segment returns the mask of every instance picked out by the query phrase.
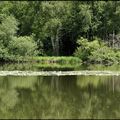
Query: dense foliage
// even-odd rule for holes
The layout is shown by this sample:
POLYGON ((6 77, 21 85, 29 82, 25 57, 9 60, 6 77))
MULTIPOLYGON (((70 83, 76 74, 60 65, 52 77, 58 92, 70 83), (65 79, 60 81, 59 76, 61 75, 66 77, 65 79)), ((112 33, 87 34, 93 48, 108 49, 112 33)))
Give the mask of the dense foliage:
MULTIPOLYGON (((0 4, 0 58, 2 59, 6 57, 15 56, 31 56, 35 55, 44 56, 72 56, 75 51, 77 47, 77 41, 81 36, 89 41, 93 41, 95 42, 90 42, 89 48, 86 48, 88 43, 84 43, 83 47, 85 47, 86 51, 82 50, 85 48, 80 48, 80 53, 76 53, 80 55, 82 60, 90 59, 92 61, 97 58, 99 58, 96 61, 100 62, 103 57, 97 57, 102 55, 95 54, 95 52, 99 52, 99 54, 103 54, 103 51, 106 58, 110 57, 110 61, 119 61, 119 57, 120 55, 118 50, 120 46, 120 35, 119 37, 120 29, 120 1, 1 1, 0 4), (95 40, 95 37, 100 38, 99 42, 104 42, 103 49, 95 49, 102 46, 95 40), (109 52, 110 55, 106 54, 109 52), (115 56, 114 60, 112 58, 115 56)), ((82 43, 82 38, 80 42, 82 43)))
POLYGON ((36 50, 36 45, 32 38, 27 36, 23 36, 25 37, 17 37, 19 38, 15 37, 14 37, 12 41, 11 41, 9 45, 10 53, 14 55, 25 56, 34 56, 36 53, 35 48, 36 50))
POLYGON ((81 38, 77 40, 77 42, 79 46, 77 48, 74 54, 76 56, 80 58, 81 60, 89 62, 99 63, 110 64, 115 63, 119 63, 120 61, 120 51, 112 49, 112 48, 105 46, 107 45, 100 40, 101 39, 96 38, 92 41, 88 41, 87 39, 81 38))
POLYGON ((29 56, 33 56, 35 55, 37 51, 36 50, 37 46, 32 36, 23 36, 17 37, 17 34, 16 33, 18 29, 18 23, 16 19, 12 16, 4 16, 1 21, 0 30, 0 59, 4 61, 11 60, 9 59, 13 60, 15 58, 13 57, 29 56))

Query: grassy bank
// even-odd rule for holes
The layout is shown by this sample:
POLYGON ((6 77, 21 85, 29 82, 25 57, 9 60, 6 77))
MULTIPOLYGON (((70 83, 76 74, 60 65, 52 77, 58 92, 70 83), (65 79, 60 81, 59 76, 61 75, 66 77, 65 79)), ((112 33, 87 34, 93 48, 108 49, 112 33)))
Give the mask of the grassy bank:
POLYGON ((72 64, 62 64, 54 63, 48 64, 50 63, 46 64, 40 64, 38 63, 34 65, 34 67, 39 69, 46 70, 57 70, 55 71, 60 70, 72 70, 80 67, 82 65, 80 64, 76 64, 78 63, 72 64))
POLYGON ((33 61, 43 63, 53 63, 66 64, 72 64, 81 63, 82 61, 77 57, 66 57, 60 56, 62 57, 51 56, 53 57, 36 57, 32 58, 33 61))
POLYGON ((55 63, 62 64, 67 64, 65 65, 70 64, 80 64, 83 62, 77 57, 65 57, 61 56, 61 57, 54 56, 50 57, 50 56, 43 57, 43 56, 29 57, 19 57, 15 56, 17 57, 11 57, 7 59, 2 61, 1 59, 1 62, 10 63, 21 63, 32 62, 36 62, 34 63, 38 62, 36 63, 47 64, 55 63))

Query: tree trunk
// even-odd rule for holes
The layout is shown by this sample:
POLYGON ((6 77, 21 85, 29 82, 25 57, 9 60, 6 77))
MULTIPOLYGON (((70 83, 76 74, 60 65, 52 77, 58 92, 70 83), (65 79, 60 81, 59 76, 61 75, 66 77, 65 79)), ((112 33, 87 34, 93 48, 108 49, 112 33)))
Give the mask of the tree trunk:
POLYGON ((53 51, 53 55, 55 56, 59 56, 59 45, 60 47, 59 42, 59 29, 61 28, 58 27, 54 36, 51 36, 51 40, 53 51))
POLYGON ((53 36, 51 36, 51 40, 53 51, 53 56, 55 53, 55 42, 53 41, 55 41, 53 36))
POLYGON ((112 45, 113 49, 114 48, 115 38, 115 34, 113 29, 113 34, 112 45))
POLYGON ((59 56, 59 29, 58 27, 56 35, 55 48, 55 53, 56 51, 55 55, 58 56, 59 56))

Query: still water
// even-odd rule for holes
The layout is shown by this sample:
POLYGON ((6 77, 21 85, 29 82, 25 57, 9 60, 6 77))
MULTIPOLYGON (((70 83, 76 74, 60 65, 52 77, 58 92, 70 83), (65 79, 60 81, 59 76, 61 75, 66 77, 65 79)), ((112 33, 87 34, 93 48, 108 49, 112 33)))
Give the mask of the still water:
MULTIPOLYGON (((69 76, 1 76, 0 79, 0 118, 36 118, 72 118, 70 119, 79 118, 120 118, 120 76, 83 76, 85 75, 77 76, 73 76, 67 75, 69 76)), ((1 65, 0 70, 24 70, 22 71, 29 70, 39 71, 42 70, 50 70, 50 68, 38 68, 33 66, 27 65, 1 65)), ((80 66, 79 70, 87 69, 92 70, 92 69, 97 70, 118 70, 119 67, 114 67, 90 66, 86 67, 80 66)), ((72 69, 74 68, 70 68, 70 70, 78 70, 78 68, 72 69)), ((66 68, 64 69, 61 70, 66 70, 66 68)), ((69 70, 68 67, 67 70, 69 70)), ((56 69, 55 67, 54 70, 56 69)))

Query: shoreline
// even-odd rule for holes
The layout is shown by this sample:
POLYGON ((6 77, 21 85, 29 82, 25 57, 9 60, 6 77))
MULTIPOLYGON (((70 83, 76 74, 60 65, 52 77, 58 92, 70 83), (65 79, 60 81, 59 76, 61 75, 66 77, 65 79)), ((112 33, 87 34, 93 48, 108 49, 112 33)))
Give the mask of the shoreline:
POLYGON ((115 63, 114 62, 106 63, 93 62, 87 61, 82 61, 80 58, 72 56, 37 56, 35 57, 16 57, 16 60, 15 58, 13 59, 4 60, 0 60, 0 64, 16 64, 33 63, 48 64, 57 64, 62 65, 66 64, 77 65, 75 64, 84 65, 99 65, 110 66, 116 64, 119 65, 120 63, 117 62, 115 63))

